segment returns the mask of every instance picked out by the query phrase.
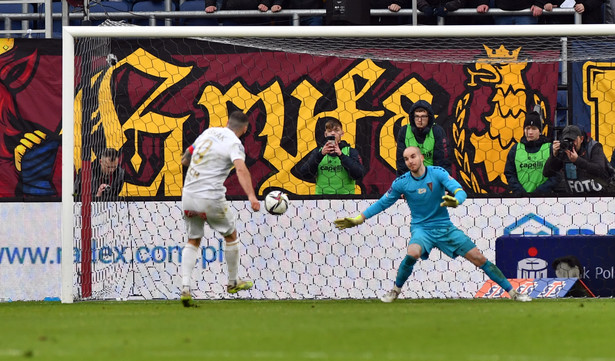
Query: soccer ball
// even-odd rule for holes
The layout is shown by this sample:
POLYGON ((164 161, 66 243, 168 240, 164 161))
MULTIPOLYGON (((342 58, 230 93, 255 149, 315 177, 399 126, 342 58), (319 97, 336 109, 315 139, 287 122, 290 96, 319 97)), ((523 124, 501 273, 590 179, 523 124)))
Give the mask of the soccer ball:
POLYGON ((289 204, 289 200, 286 194, 279 190, 270 191, 266 196, 264 201, 266 210, 271 214, 276 215, 280 215, 286 212, 289 204))

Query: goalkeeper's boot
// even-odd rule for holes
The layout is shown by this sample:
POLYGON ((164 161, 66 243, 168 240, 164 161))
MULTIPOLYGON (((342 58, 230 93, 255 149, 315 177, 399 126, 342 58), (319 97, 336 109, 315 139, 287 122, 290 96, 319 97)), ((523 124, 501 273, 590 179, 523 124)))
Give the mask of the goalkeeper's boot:
POLYGON ((396 300, 398 297, 400 293, 401 289, 396 286, 393 286, 395 287, 383 295, 380 299, 382 302, 386 303, 390 303, 396 300))
POLYGON ((251 289, 253 286, 253 282, 248 280, 236 280, 227 285, 227 292, 232 294, 236 293, 240 291, 247 290, 251 289))
POLYGON ((509 294, 513 300, 521 302, 528 302, 532 301, 532 299, 529 295, 525 294, 519 292, 514 289, 510 289, 512 290, 508 291, 509 294))
POLYGON ((197 307, 197 306, 192 297, 189 290, 183 290, 181 294, 180 299, 184 307, 197 307))

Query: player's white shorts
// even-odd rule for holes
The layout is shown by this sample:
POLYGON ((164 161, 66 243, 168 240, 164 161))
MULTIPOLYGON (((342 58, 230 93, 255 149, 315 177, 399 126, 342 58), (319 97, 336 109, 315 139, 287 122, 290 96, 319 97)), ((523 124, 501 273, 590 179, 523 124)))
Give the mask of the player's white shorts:
POLYGON ((191 197, 182 197, 182 203, 187 234, 189 239, 198 239, 204 237, 204 223, 207 222, 211 228, 218 232, 223 236, 230 235, 235 229, 236 214, 225 199, 202 199, 191 197))

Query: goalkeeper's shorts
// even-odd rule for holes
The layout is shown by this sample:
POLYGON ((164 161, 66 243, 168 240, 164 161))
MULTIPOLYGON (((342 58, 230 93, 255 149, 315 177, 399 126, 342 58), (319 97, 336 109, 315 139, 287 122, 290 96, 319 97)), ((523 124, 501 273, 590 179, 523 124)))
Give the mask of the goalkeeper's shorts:
POLYGON ((432 228, 413 227, 411 231, 411 238, 408 244, 416 244, 420 245, 422 250, 421 259, 427 259, 433 247, 440 249, 444 253, 451 258, 459 256, 463 256, 470 250, 476 246, 466 234, 455 226, 451 225, 446 227, 432 228))

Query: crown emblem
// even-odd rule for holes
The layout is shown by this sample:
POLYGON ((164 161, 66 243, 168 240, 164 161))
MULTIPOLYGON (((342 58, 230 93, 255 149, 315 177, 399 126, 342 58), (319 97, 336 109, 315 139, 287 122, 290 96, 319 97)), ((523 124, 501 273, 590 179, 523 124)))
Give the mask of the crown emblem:
POLYGON ((12 38, 0 38, 0 55, 5 53, 12 49, 14 46, 14 39, 12 38))
POLYGON ((519 53, 521 49, 521 47, 511 51, 507 50, 502 44, 498 49, 493 49, 483 44, 485 50, 487 55, 487 58, 478 59, 479 62, 492 62, 490 63, 499 62, 516 62, 518 58, 519 53))

